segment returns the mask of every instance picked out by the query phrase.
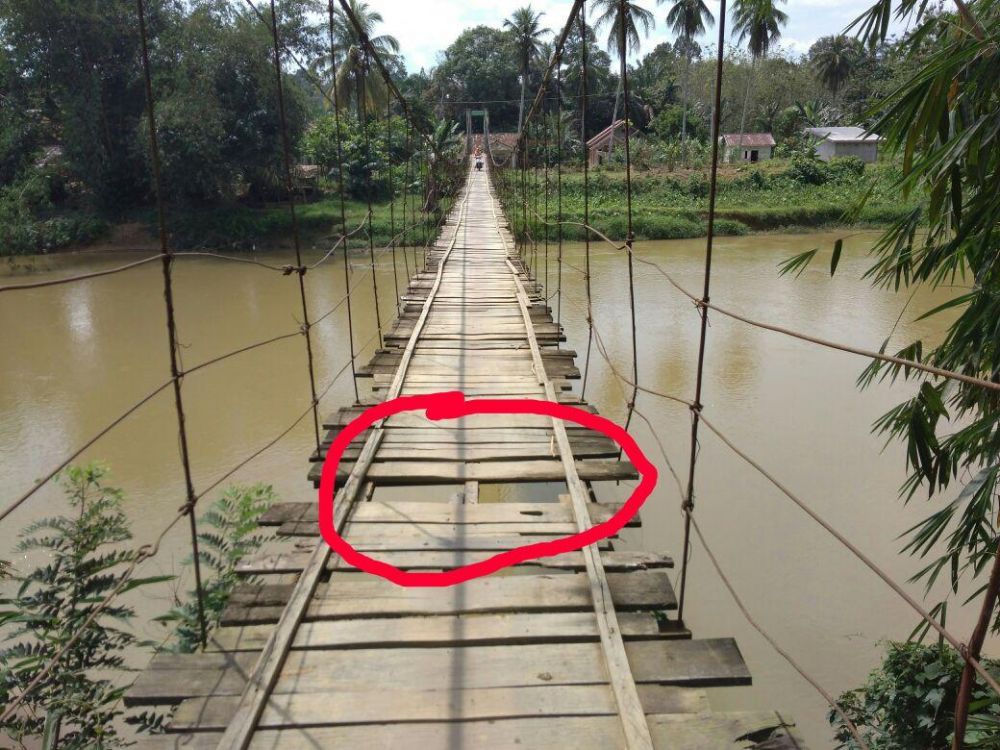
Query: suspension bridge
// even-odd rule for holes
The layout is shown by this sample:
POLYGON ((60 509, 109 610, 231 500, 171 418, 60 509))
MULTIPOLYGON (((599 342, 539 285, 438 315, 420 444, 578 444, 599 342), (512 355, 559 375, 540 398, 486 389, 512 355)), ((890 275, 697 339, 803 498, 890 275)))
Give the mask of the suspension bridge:
MULTIPOLYGON (((614 539, 516 566, 512 571, 443 587, 404 587, 345 565, 318 536, 317 503, 278 504, 262 519, 284 539, 282 552, 244 561, 240 571, 264 580, 236 590, 204 654, 156 656, 125 698, 133 706, 175 706, 168 736, 143 743, 151 747, 480 747, 705 748, 740 747, 740 738, 793 739, 788 722, 774 712, 712 713, 705 687, 748 685, 751 676, 733 639, 697 639, 670 614, 677 604, 667 571, 674 562, 663 553, 614 550, 614 539)), ((354 548, 404 571, 454 570, 518 547, 582 532, 611 518, 619 508, 597 502, 593 482, 637 479, 638 472, 609 437, 549 417, 523 414, 478 414, 442 422, 408 411, 376 423, 352 441, 338 467, 335 514, 342 535, 354 548), (556 483, 564 492, 551 502, 479 502, 481 484, 556 483), (457 489, 441 502, 379 501, 377 491, 384 486, 414 487, 449 484, 457 489)), ((400 314, 377 354, 359 374, 371 377, 376 399, 460 390, 468 399, 535 399, 595 410, 570 390, 575 353, 557 348, 562 337, 539 287, 522 262, 486 172, 472 171, 423 269, 410 280, 400 314)), ((343 407, 325 422, 324 449, 367 405, 343 407)), ((319 482, 318 460, 309 477, 319 482)))
MULTIPOLYGON (((982 638, 967 647, 869 557, 713 424, 701 400, 709 312, 815 345, 997 391, 997 383, 747 317, 710 301, 718 143, 713 141, 704 288, 697 296, 633 248, 629 126, 623 128, 628 236, 615 243, 589 222, 587 157, 582 159, 586 259, 587 340, 582 381, 595 348, 630 395, 624 431, 635 415, 647 422, 682 501, 684 540, 678 566, 663 552, 623 549, 618 534, 624 508, 600 500, 597 483, 635 481, 643 472, 610 435, 555 415, 558 406, 597 417, 597 409, 572 387, 581 374, 575 352, 562 348, 562 212, 550 213, 550 193, 561 201, 562 97, 555 97, 556 135, 536 124, 548 89, 565 66, 580 64, 582 112, 588 97, 586 33, 579 62, 562 59, 567 38, 576 23, 586 27, 586 3, 575 0, 508 163, 493 158, 487 112, 480 136, 473 133, 470 113, 457 195, 403 291, 397 290, 397 319, 382 332, 369 207, 366 225, 380 347, 359 369, 353 332, 348 361, 325 387, 316 380, 311 333, 343 305, 349 322, 359 283, 345 279, 346 295, 330 309, 311 317, 305 275, 342 249, 346 273, 351 236, 344 219, 338 242, 315 264, 302 263, 281 86, 283 65, 293 63, 308 72, 282 43, 273 0, 268 14, 245 0, 273 37, 295 262, 284 267, 207 252, 173 251, 158 189, 159 254, 95 273, 0 287, 0 294, 74 283, 162 261, 170 366, 170 377, 123 412, 0 511, 3 522, 75 459, 161 393, 173 392, 187 502, 151 542, 133 550, 112 589, 3 710, 1 721, 14 715, 78 640, 94 627, 171 530, 186 522, 190 530, 202 648, 195 654, 157 653, 127 691, 125 705, 166 711, 166 734, 144 735, 139 746, 152 748, 397 747, 641 748, 778 750, 805 747, 790 718, 779 711, 712 711, 711 689, 750 685, 751 674, 733 638, 695 639, 683 617, 690 543, 696 538, 746 620, 838 713, 860 749, 868 746, 836 701, 752 616, 716 559, 695 518, 695 475, 700 426, 741 457, 887 585, 998 694, 1000 686, 978 661, 982 638), (185 422, 182 380, 196 371, 292 337, 304 338, 310 382, 309 406, 290 426, 212 483, 196 491, 185 422), (591 309, 589 253, 592 238, 609 243, 628 262, 629 302, 634 302, 633 263, 645 263, 696 305, 701 335, 693 400, 640 385, 634 305, 631 320, 631 373, 609 358, 591 309), (321 492, 273 506, 259 521, 276 532, 276 548, 239 562, 241 583, 229 598, 218 627, 208 627, 198 552, 197 505, 209 493, 311 416, 315 441, 308 478, 321 492), (171 265, 191 255, 257 265, 296 279, 301 301, 302 327, 184 368, 179 357, 171 265), (652 424, 635 406, 639 394, 683 404, 691 410, 691 451, 686 484, 677 475, 652 424), (389 403, 459 391, 469 403, 544 403, 533 411, 500 408, 441 419, 419 409, 383 414, 354 431, 356 419, 389 403), (550 289, 546 252, 544 283, 530 226, 555 229, 559 249, 555 292, 550 289), (356 400, 323 419, 317 409, 334 382, 347 371, 354 375, 356 400), (489 565, 511 551, 553 544, 607 528, 586 544, 489 565), (530 502, 489 501, 496 486, 530 483, 530 502), (360 556, 396 573, 433 585, 403 586, 356 563, 360 556), (468 156, 475 143, 486 148, 486 170, 474 169, 468 156), (435 502, 410 499, 419 487, 440 493, 435 502), (539 160, 544 163, 544 210, 538 201, 539 160), (372 393, 361 395, 356 380, 369 379, 372 393), (492 575, 460 576, 485 565, 492 575)), ((361 41, 366 64, 379 71, 410 132, 428 139, 346 1, 336 0, 361 41)), ((159 150, 143 1, 137 1, 154 183, 159 186, 159 150)), ((713 130, 718 133, 726 16, 724 0, 719 16, 713 130)), ((407 262, 409 163, 399 232, 382 251, 407 262)), ((341 102, 318 85, 339 118, 341 102)), ((622 88, 628 101, 628 67, 621 59, 622 88)))

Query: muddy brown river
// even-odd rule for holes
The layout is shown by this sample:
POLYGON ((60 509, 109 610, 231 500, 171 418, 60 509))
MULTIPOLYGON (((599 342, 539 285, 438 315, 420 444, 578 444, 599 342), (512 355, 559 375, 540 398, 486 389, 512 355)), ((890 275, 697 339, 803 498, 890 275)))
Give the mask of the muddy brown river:
MULTIPOLYGON (((917 561, 897 555, 898 535, 929 511, 921 496, 905 508, 895 495, 904 477, 903 449, 869 433, 874 420, 913 390, 910 384, 878 385, 860 393, 854 382, 866 361, 713 315, 709 332, 704 393, 705 415, 901 581, 918 569, 917 561)), ((167 379, 168 365, 160 267, 154 263, 113 276, 42 289, 0 294, 0 493, 4 506, 120 412, 167 379)), ((832 693, 856 686, 877 662, 885 639, 905 639, 917 621, 914 614, 882 582, 714 436, 703 430, 698 464, 696 513, 707 539, 753 615, 832 693)), ((961 290, 920 290, 900 318, 906 296, 874 288, 861 277, 870 262, 871 232, 849 236, 837 276, 830 279, 827 262, 835 234, 763 235, 718 240, 712 301, 745 314, 858 346, 877 349, 899 319, 890 350, 919 337, 936 342, 948 321, 944 316, 917 322, 918 315, 961 290), (777 263, 793 254, 819 246, 828 254, 798 278, 778 277, 777 263)), ((309 404, 303 340, 295 337, 192 374, 183 382, 195 486, 205 487, 289 426, 309 404)), ((250 343, 297 330, 300 314, 296 280, 252 265, 202 258, 176 261, 175 294, 183 363, 188 367, 250 343)), ((715 708, 781 708, 797 721, 812 748, 832 748, 824 703, 745 621, 696 542, 690 564, 686 621, 698 637, 736 636, 754 677, 753 688, 712 691, 715 708)), ((184 501, 173 400, 169 388, 86 452, 81 460, 104 461, 125 493, 137 543, 152 539, 184 501)), ((693 396, 699 318, 694 307, 651 267, 636 265, 640 382, 654 390, 693 396)), ((592 250, 594 316, 610 355, 628 373, 631 353, 625 258, 596 242, 592 250)), ((310 500, 313 492, 305 480, 313 429, 308 419, 235 476, 233 481, 272 483, 282 500, 310 500)), ((636 418, 631 431, 663 470, 659 487, 642 511, 643 528, 628 533, 627 544, 681 555, 681 503, 646 424, 636 418)), ((0 263, 0 285, 107 268, 142 256, 128 253, 80 253, 0 263)), ((686 474, 690 421, 685 407, 641 394, 637 408, 656 425, 670 459, 686 474)), ((637 243, 637 251, 663 265, 693 292, 701 289, 704 240, 637 243)), ((323 388, 348 362, 346 314, 342 306, 314 329, 318 381, 323 388)), ((582 275, 564 266, 562 320, 582 370, 587 338, 582 275)), ((626 392, 594 348, 585 396, 610 418, 624 420, 626 392)), ((12 559, 17 529, 64 507, 59 489, 48 485, 0 526, 0 558, 12 559)), ((344 293, 343 262, 337 258, 306 276, 313 318, 333 308, 344 293)), ((134 595, 142 636, 163 638, 164 629, 149 619, 166 611, 180 582, 134 595)), ((354 300, 355 339, 366 343, 361 365, 374 347, 375 322, 370 278, 363 279, 354 300)), ((189 539, 181 523, 145 569, 149 574, 181 572, 189 539)), ((377 273, 383 322, 395 316, 392 260, 383 255, 377 273)), ((322 403, 325 413, 354 399, 349 374, 335 381, 322 403)), ((971 629, 972 612, 954 610, 947 623, 964 639, 971 629)), ((628 486, 601 486, 602 500, 626 496, 628 486)), ((575 245, 564 250, 568 262, 583 267, 584 251, 575 245)), ((351 260, 352 278, 361 279, 368 259, 351 260)), ((270 263, 289 263, 287 252, 257 256, 270 263)), ((557 277, 553 245, 548 272, 551 293, 557 277)), ((536 489, 525 485, 510 494, 528 500, 536 489)), ((539 277, 544 279, 544 248, 539 248, 539 277)), ((401 255, 397 275, 405 282, 401 255)))

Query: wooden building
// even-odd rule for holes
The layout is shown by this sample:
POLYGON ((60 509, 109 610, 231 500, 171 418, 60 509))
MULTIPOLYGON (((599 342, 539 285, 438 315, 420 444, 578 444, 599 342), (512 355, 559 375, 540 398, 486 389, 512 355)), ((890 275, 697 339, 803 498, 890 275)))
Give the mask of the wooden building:
POLYGON ((743 162, 754 163, 772 158, 774 148, 776 143, 771 133, 746 133, 742 134, 723 134, 720 138, 724 162, 730 163, 735 162, 743 162))

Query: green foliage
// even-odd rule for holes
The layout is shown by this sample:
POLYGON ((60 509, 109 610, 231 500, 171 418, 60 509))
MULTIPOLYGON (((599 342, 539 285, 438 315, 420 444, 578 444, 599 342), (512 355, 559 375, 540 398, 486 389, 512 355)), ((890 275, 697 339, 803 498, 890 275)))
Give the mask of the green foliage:
MULTIPOLYGON (((964 661, 948 646, 928 646, 912 643, 889 643, 884 661, 869 676, 864 685, 841 695, 838 702, 858 728, 871 750, 946 750, 951 747, 954 728, 954 708, 964 661)), ((1000 699, 981 680, 973 689, 970 729, 965 744, 970 748, 1000 748, 1000 734, 997 729, 1000 718, 1000 699)), ((829 719, 835 730, 838 748, 857 750, 859 746, 850 734, 840 716, 831 710, 829 719)), ((992 674, 997 674, 1000 663, 988 660, 983 664, 992 674)))
MULTIPOLYGON (((995 263, 1000 247, 996 231, 1000 207, 1000 150, 997 146, 1000 97, 996 83, 995 37, 1000 33, 1000 1, 976 2, 971 21, 949 13, 916 8, 911 33, 898 44, 911 63, 904 81, 874 108, 880 113, 875 126, 883 135, 885 150, 902 158, 902 168, 889 187, 904 198, 920 197, 925 203, 899 217, 874 247, 875 262, 867 274, 873 283, 897 290, 923 284, 938 288, 957 284, 950 300, 922 315, 946 315, 951 322, 943 342, 910 341, 898 355, 995 382, 1000 368, 1000 267, 995 263)), ((921 381, 915 395, 890 410, 874 425, 876 430, 905 444, 908 475, 900 494, 909 502, 923 489, 932 510, 909 531, 904 550, 926 561, 915 577, 930 587, 938 580, 947 581, 948 595, 974 599, 982 593, 998 544, 997 514, 1000 465, 1000 401, 981 387, 928 377, 912 369, 875 362, 861 375, 860 384, 899 377, 921 381), (944 494, 955 483, 965 484, 961 493, 944 494)), ((884 40, 883 21, 895 3, 877 2, 857 25, 872 46, 884 40)))
MULTIPOLYGON (((237 575, 236 567, 244 557, 260 549, 271 536, 260 532, 259 518, 278 500, 271 485, 256 484, 249 486, 238 485, 227 488, 222 495, 199 520, 199 557, 202 572, 205 615, 209 629, 218 624, 235 585, 250 580, 237 575)), ((201 642, 201 635, 196 592, 190 591, 184 602, 179 602, 168 614, 156 619, 162 622, 175 625, 176 649, 182 652, 193 652, 201 642)))
POLYGON ((29 168, 10 184, 0 186, 0 256, 45 253, 70 245, 88 242, 101 235, 106 229, 106 223, 92 213, 80 211, 55 210, 56 199, 63 190, 63 179, 59 174, 47 169, 29 168))
POLYGON ((129 571, 138 554, 122 546, 132 538, 122 507, 122 491, 105 484, 106 469, 94 464, 66 470, 60 480, 74 515, 48 518, 33 523, 23 530, 16 551, 28 559, 41 557, 39 566, 27 572, 12 571, 10 578, 17 586, 13 593, 0 599, 0 625, 3 629, 4 644, 0 651, 0 703, 7 704, 43 671, 59 649, 67 647, 71 638, 78 638, 59 658, 57 664, 26 697, 21 710, 1 728, 18 745, 40 741, 44 734, 55 732, 62 748, 120 747, 124 745, 113 724, 121 714, 120 701, 126 687, 113 683, 111 676, 124 670, 123 650, 136 643, 134 636, 123 627, 135 616, 133 609, 114 601, 95 617, 96 607, 115 590, 121 594, 166 578, 132 578, 129 571))
MULTIPOLYGON (((384 200, 394 192, 401 194, 407 177, 406 161, 413 158, 415 152, 406 142, 407 125, 402 118, 394 116, 388 125, 384 120, 371 119, 367 124, 367 134, 353 115, 342 113, 340 119, 340 143, 338 148, 336 118, 332 113, 319 118, 311 124, 302 141, 301 149, 304 159, 319 166, 335 192, 341 173, 341 158, 343 162, 344 187, 346 195, 355 199, 384 200)), ((409 170, 411 181, 418 168, 415 163, 409 170)))

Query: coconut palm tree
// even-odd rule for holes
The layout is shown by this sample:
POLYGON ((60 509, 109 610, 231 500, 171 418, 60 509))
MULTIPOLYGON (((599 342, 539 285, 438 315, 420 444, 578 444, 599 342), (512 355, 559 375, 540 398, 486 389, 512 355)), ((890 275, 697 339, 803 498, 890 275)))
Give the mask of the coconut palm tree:
POLYGON ((818 80, 831 91, 835 102, 841 88, 850 76, 858 59, 858 42, 842 35, 824 37, 817 41, 812 51, 814 52, 810 64, 818 80))
MULTIPOLYGON (((627 55, 640 49, 642 37, 647 37, 655 25, 655 17, 651 12, 637 3, 626 0, 593 0, 592 8, 597 15, 594 27, 597 31, 609 26, 607 45, 608 52, 616 52, 624 66, 627 55)), ((617 120, 622 93, 623 79, 619 74, 619 78, 611 123, 612 127, 617 120)), ((608 156, 612 153, 614 141, 614 130, 612 130, 608 144, 608 156)))
POLYGON ((781 36, 781 29, 787 22, 788 16, 776 6, 787 0, 735 0, 733 7, 733 33, 737 38, 737 44, 746 43, 751 57, 751 63, 741 117, 739 132, 739 142, 742 146, 747 111, 753 80, 755 66, 758 60, 764 58, 772 47, 776 45, 781 36))
MULTIPOLYGON (((351 22, 338 7, 334 19, 334 40, 338 61, 337 67, 330 77, 332 86, 336 86, 336 90, 341 102, 355 101, 358 107, 364 106, 370 109, 384 108, 388 96, 388 92, 376 66, 362 45, 360 36, 351 22)), ((399 41, 391 35, 379 35, 375 33, 377 25, 383 22, 383 16, 362 0, 349 0, 352 12, 379 56, 386 61, 396 56, 399 50, 399 41)))
MULTIPOLYGON (((708 28, 714 25, 715 19, 703 0, 675 0, 666 18, 667 24, 684 43, 685 69, 682 87, 682 108, 681 146, 682 156, 686 161, 686 132, 689 76, 692 58, 693 39, 705 33, 708 28)), ((660 4, 666 0, 657 0, 660 4)))
POLYGON ((511 17, 504 22, 503 28, 509 30, 513 36, 519 60, 521 76, 521 89, 518 122, 518 133, 522 131, 526 97, 526 91, 531 63, 539 56, 544 36, 552 32, 548 29, 541 27, 541 19, 544 13, 534 11, 531 6, 527 5, 514 11, 511 17))

